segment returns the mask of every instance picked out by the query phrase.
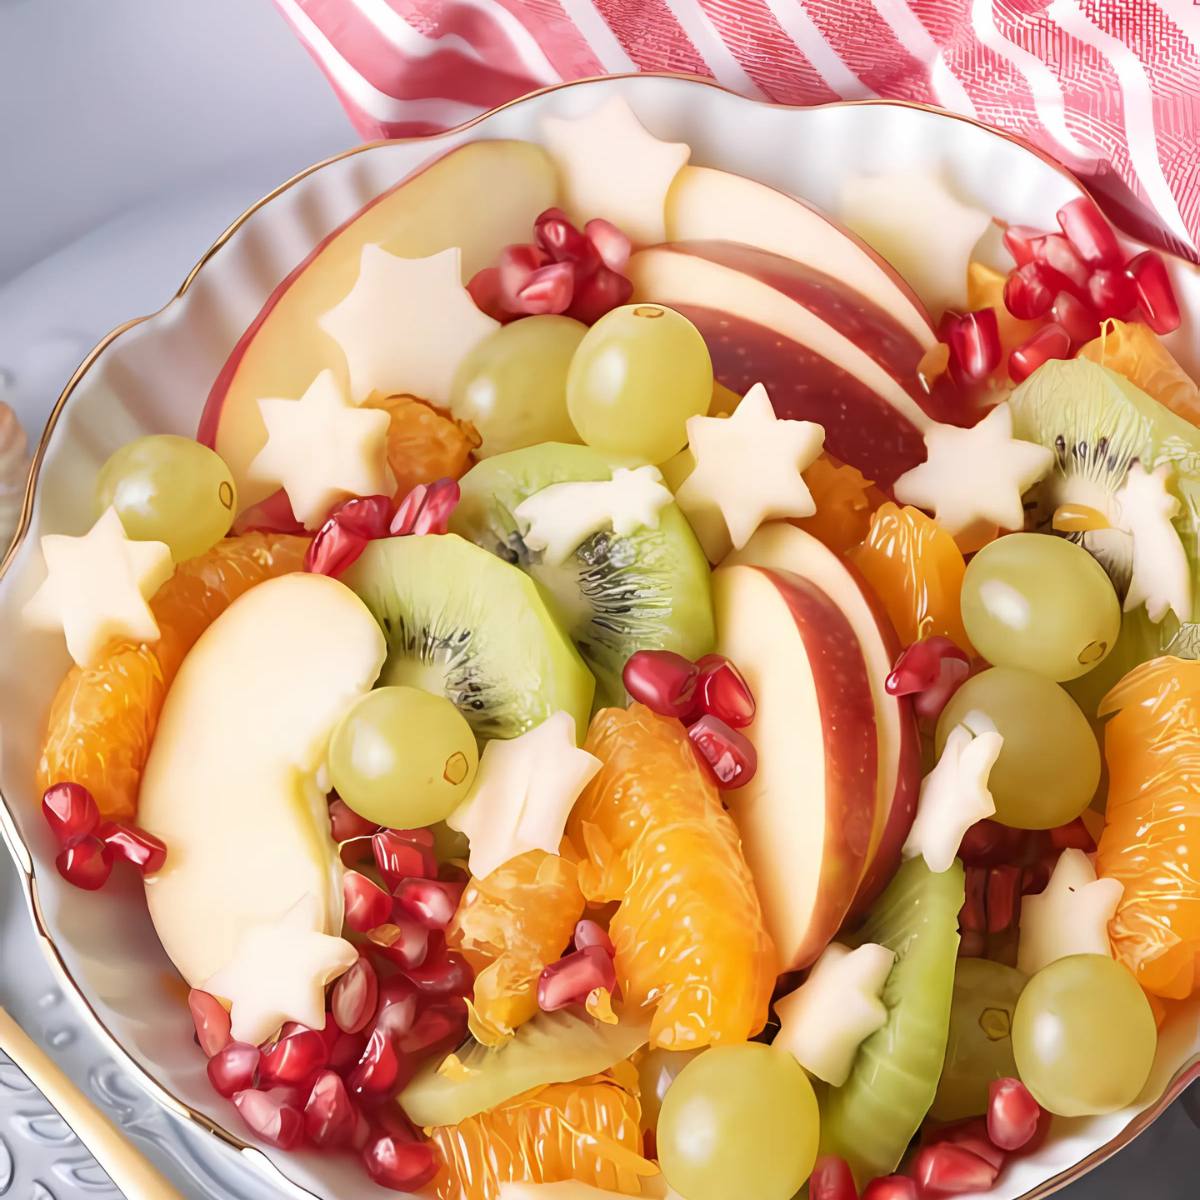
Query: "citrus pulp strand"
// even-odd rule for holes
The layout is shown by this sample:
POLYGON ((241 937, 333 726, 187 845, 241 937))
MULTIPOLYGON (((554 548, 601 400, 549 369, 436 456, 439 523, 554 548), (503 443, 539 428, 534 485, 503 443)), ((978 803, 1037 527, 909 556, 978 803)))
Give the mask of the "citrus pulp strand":
POLYGON ((870 525, 871 514, 883 497, 877 493, 870 481, 852 466, 838 462, 823 453, 803 474, 817 510, 812 516, 792 519, 792 523, 816 537, 836 553, 844 553, 865 539, 870 525))
POLYGON ((389 413, 390 421, 386 438, 386 453, 389 467, 397 483, 396 496, 397 502, 419 484, 429 484, 441 478, 460 478, 472 464, 472 451, 480 445, 480 437, 470 422, 459 422, 448 414, 414 397, 407 395, 374 396, 364 403, 364 407, 378 408, 389 413))

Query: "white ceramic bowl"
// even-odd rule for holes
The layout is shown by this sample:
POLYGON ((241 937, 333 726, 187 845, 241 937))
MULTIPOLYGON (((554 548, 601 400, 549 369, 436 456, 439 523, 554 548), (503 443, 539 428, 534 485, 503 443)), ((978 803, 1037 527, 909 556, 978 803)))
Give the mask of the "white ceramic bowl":
MULTIPOLYGON (((149 432, 194 433, 209 388, 239 336, 280 281, 325 236, 371 199, 444 150, 471 139, 509 137, 538 140, 541 117, 587 113, 614 92, 623 94, 655 135, 692 144, 694 162, 746 174, 835 211, 841 183, 849 175, 920 164, 938 164, 963 196, 1008 221, 1053 228, 1055 210, 1082 190, 1064 170, 1025 145, 961 118, 909 105, 868 103, 797 109, 746 101, 704 81, 644 76, 570 84, 523 99, 436 139, 365 146, 304 172, 241 217, 216 242, 165 309, 115 330, 94 350, 64 390, 39 447, 17 540, 0 569, 0 827, 21 875, 34 919, 65 990, 115 1053, 156 1099, 211 1131, 230 1151, 251 1154, 285 1195, 331 1197, 380 1194, 352 1160, 270 1150, 248 1144, 232 1106, 213 1095, 195 1046, 182 989, 156 939, 139 888, 126 877, 97 897, 65 885, 53 867, 54 847, 39 814, 32 780, 47 707, 69 662, 60 638, 26 630, 19 612, 43 576, 37 538, 47 532, 79 534, 91 523, 93 479, 107 455, 131 438, 149 432)), ((1127 1143, 1200 1072, 1200 998, 1176 1012, 1164 1030, 1153 1078, 1134 1106, 1108 1117, 1056 1122, 1052 1136, 1038 1153, 1009 1165, 990 1195, 995 1200, 1047 1195, 1127 1143)), ((1193 373, 1200 373, 1200 272, 1176 259, 1171 272, 1189 320, 1172 347, 1193 373)))

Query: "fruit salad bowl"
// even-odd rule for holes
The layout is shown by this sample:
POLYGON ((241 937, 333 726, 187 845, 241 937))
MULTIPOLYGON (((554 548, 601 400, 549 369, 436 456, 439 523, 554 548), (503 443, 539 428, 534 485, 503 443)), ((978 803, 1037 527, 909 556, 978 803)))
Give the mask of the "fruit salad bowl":
MULTIPOLYGON (((1066 171, 1026 145, 963 118, 916 106, 880 102, 796 109, 741 99, 705 81, 641 75, 571 84, 534 94, 441 136, 360 147, 302 172, 240 217, 205 254, 173 299, 158 312, 117 328, 89 355, 61 394, 36 453, 17 539, 0 568, 0 824, 44 948, 71 998, 112 1051, 161 1104, 208 1130, 228 1152, 248 1154, 286 1195, 325 1197, 377 1194, 351 1159, 273 1148, 247 1135, 230 1104, 213 1093, 193 1038, 185 985, 172 970, 148 915, 142 887, 131 875, 114 876, 100 901, 65 882, 55 868, 56 844, 40 815, 34 782, 47 710, 70 660, 59 636, 29 629, 21 613, 44 578, 38 541, 46 533, 82 534, 92 523, 94 479, 111 454, 141 434, 173 433, 213 440, 229 462, 249 457, 254 418, 222 411, 255 387, 302 390, 321 345, 288 341, 287 304, 304 305, 304 266, 332 234, 356 215, 414 230, 412 256, 458 247, 464 280, 491 264, 504 246, 525 241, 538 213, 560 201, 553 179, 532 168, 517 141, 543 142, 546 118, 579 118, 620 95, 656 137, 692 146, 691 164, 744 176, 803 199, 855 225, 845 206, 854 181, 866 177, 937 178, 961 200, 1016 227, 1055 228, 1055 213, 1083 191, 1066 171), (428 168, 455 148, 478 141, 494 145, 463 173, 422 191, 428 168), (247 331, 265 333, 288 361, 266 385, 245 350, 247 331), (299 283, 278 306, 271 300, 288 280, 299 283)), ((994 1200, 1046 1196, 1128 1144, 1200 1073, 1200 996, 1170 1007, 1149 1081, 1134 1102, 1111 1115, 1057 1120, 1039 1149, 1010 1162, 988 1194, 994 1200)), ((715 184, 710 195, 697 188, 692 236, 738 238, 738 221, 754 226, 765 247, 786 254, 787 227, 774 231, 770 207, 740 215, 715 184), (699 232, 710 218, 722 233, 699 232)), ((1200 270, 1174 258, 1167 263, 1184 322, 1165 342, 1186 371, 1200 375, 1200 270)), ((667 262, 647 265, 682 304, 704 305, 705 273, 667 262)), ((913 228, 912 256, 933 262, 963 233, 950 214, 938 227, 913 228)), ((896 305, 912 294, 866 252, 844 267, 872 287, 886 274, 896 305)), ((1145 248, 1122 238, 1129 254, 1145 248)), ((269 495, 245 498, 270 506, 269 495)), ((935 271, 923 287, 939 287, 935 271)), ((641 187, 637 176, 619 185, 641 187)))

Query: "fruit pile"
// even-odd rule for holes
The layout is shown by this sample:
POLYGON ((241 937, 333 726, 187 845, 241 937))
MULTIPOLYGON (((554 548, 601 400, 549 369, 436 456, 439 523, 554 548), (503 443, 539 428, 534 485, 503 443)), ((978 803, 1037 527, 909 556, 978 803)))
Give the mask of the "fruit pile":
POLYGON ((447 1200, 509 1200, 546 1183, 571 1200, 652 1194, 687 1200, 920 1200, 989 1190, 1013 1156, 1033 1154, 1061 1117, 1130 1110, 1148 1080, 1166 1007, 1200 988, 1200 901, 1195 586, 1200 534, 1200 393, 1158 338, 1183 321, 1157 256, 1130 258, 1088 199, 1060 210, 1061 235, 1009 227, 1010 276, 959 263, 972 310, 928 315, 887 264, 818 213, 748 179, 686 164, 687 146, 657 142, 622 106, 547 129, 552 152, 525 142, 468 143, 342 226, 273 296, 216 383, 197 440, 152 433, 116 450, 96 480, 96 524, 85 536, 43 538, 47 579, 28 606, 30 624, 63 631, 74 662, 52 703, 36 779, 63 878, 99 890, 119 858, 140 871, 155 932, 181 976, 213 1091, 261 1145, 353 1156, 380 1186, 447 1200), (632 187, 598 189, 594 164, 619 151, 632 187))

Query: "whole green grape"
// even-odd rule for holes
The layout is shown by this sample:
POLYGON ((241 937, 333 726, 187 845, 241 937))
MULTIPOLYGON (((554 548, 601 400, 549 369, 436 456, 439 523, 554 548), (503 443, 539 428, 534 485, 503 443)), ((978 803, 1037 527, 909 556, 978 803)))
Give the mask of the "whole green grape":
POLYGON ((1148 1079, 1157 1046, 1157 1030, 1150 1004, 1128 969, 1104 955, 1075 955, 1050 963, 1029 980, 1015 1008, 1012 1037, 1015 1061, 1020 1078, 1041 1106, 1054 1114, 1071 1117, 1109 1113, 1127 1106, 1138 1096, 1148 1079))
POLYGON ((332 734, 329 753, 331 783, 347 806, 364 818, 392 828, 418 828, 442 821, 462 803, 473 782, 478 764, 478 751, 473 732, 456 707, 444 697, 406 686, 379 687, 359 699, 345 714, 332 734))
POLYGON ((177 563, 206 552, 228 532, 237 511, 237 493, 233 478, 224 461, 212 450, 188 437, 163 434, 140 437, 115 452, 101 468, 97 481, 95 503, 98 515, 112 505, 116 510, 127 535, 133 539, 165 542, 177 563))
POLYGON ((961 591, 962 618, 967 635, 981 655, 994 665, 1028 669, 1058 682, 1074 679, 1094 668, 1113 648, 1121 627, 1121 607, 1107 573, 1085 549, 1063 538, 1048 534, 1018 533, 998 538, 979 551, 968 564, 961 591))
POLYGON ((641 1121, 644 1129, 653 1130, 657 1126, 662 1103, 668 1090, 679 1074, 701 1051, 671 1051, 655 1047, 642 1056, 638 1063, 641 1109, 641 1121))
POLYGON ((1015 1077, 1016 1073, 1011 1037, 1012 1022, 1016 1005, 1026 983, 1026 977, 1014 968, 984 958, 961 958, 956 965, 949 1034, 944 1065, 930 1114, 938 1121, 950 1122, 986 1113, 989 1101, 989 1085, 995 1079, 1015 1077))
POLYGON ((579 438, 567 410, 567 380, 569 365, 588 328, 581 322, 559 315, 536 315, 506 324, 480 342, 460 365, 451 391, 451 409, 456 417, 470 421, 483 439, 476 456, 484 457, 547 442, 579 443, 579 438))
POLYGON ((1100 750, 1091 726, 1070 695, 1055 682, 1029 671, 996 667, 969 678, 952 697, 938 720, 935 749, 939 755, 952 728, 963 722, 976 733, 992 727, 1003 736, 1003 745, 987 782, 996 807, 995 820, 1014 828, 1048 829, 1070 822, 1089 806, 1102 774, 1100 750))
POLYGON ((712 364, 704 340, 694 325, 678 312, 653 303, 620 307, 602 317, 585 335, 570 365, 567 382, 567 408, 574 426, 585 443, 605 452, 631 456, 650 463, 662 463, 687 444, 686 423, 690 417, 708 412, 713 386, 712 364))
POLYGON ((757 1042, 713 1047, 700 1054, 679 1073, 663 1100, 656 1136, 660 1164, 668 1185, 686 1200, 732 1200, 736 1197, 752 1197, 756 1200, 790 1200, 809 1177, 817 1154, 819 1117, 817 1102, 807 1075, 789 1053, 757 1042))

